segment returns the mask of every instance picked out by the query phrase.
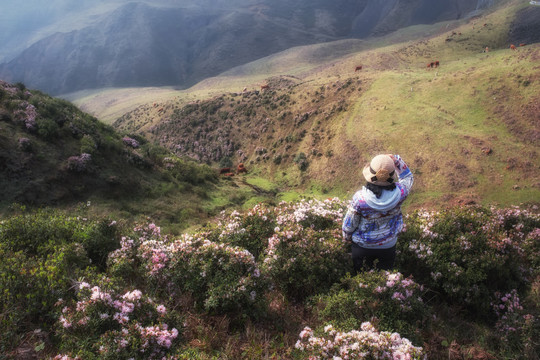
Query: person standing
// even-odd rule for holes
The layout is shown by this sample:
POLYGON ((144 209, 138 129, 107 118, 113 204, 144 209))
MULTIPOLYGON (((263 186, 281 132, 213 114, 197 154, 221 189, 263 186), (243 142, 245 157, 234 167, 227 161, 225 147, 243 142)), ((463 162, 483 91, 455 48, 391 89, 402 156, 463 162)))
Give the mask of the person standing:
POLYGON ((352 257, 355 273, 374 268, 389 270, 393 268, 395 259, 397 237, 403 228, 403 218, 401 210, 402 203, 408 196, 413 183, 413 174, 399 155, 382 154, 376 156, 363 168, 363 175, 367 184, 355 193, 343 221, 342 232, 344 239, 352 242, 352 257))

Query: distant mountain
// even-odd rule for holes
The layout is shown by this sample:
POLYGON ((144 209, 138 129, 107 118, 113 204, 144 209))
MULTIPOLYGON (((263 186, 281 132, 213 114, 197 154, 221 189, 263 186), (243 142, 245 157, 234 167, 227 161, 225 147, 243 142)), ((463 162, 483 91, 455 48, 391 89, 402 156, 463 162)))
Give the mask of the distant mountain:
POLYGON ((493 5, 494 0, 334 0, 264 0, 256 2, 246 0, 228 1, 160 1, 156 2, 132 1, 86 18, 67 32, 65 27, 59 27, 59 32, 47 36, 34 43, 8 62, 0 65, 0 78, 15 82, 23 82, 29 86, 56 94, 91 88, 137 86, 169 86, 187 87, 207 77, 215 75, 231 68, 295 46, 349 38, 360 38, 388 33, 409 25, 463 18, 479 10, 493 5))

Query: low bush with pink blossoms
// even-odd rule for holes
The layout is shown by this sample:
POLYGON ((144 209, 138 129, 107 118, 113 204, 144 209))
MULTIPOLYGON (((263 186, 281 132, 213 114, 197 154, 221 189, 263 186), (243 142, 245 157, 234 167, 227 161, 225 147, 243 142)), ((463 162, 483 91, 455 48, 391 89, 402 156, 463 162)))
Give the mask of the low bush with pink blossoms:
POLYGON ((274 211, 270 207, 260 204, 258 204, 248 211, 243 213, 234 211, 227 216, 222 214, 216 230, 213 234, 218 235, 215 240, 236 246, 239 246, 248 250, 258 259, 268 244, 268 240, 273 234, 276 223, 276 216, 274 211))
POLYGON ((14 112, 15 120, 23 125, 25 129, 29 131, 33 131, 37 129, 37 124, 36 120, 38 116, 38 114, 35 106, 31 104, 26 101, 22 101, 19 105, 19 109, 14 112))
POLYGON ((190 293, 197 302, 197 306, 212 314, 221 314, 226 313, 232 316, 245 315, 254 315, 264 308, 266 302, 264 294, 268 287, 266 279, 262 276, 254 257, 250 252, 242 248, 221 243, 216 243, 200 237, 185 236, 181 239, 174 241, 170 246, 171 259, 167 270, 168 276, 177 288, 190 293))
POLYGON ((180 239, 170 240, 160 234, 159 228, 151 223, 147 228, 140 227, 136 229, 139 236, 135 241, 124 237, 121 243, 122 247, 111 254, 109 258, 109 267, 118 276, 127 275, 127 280, 139 277, 147 280, 149 287, 159 291, 167 290, 174 294, 190 293, 200 309, 213 314, 227 314, 234 316, 242 314, 252 315, 260 311, 265 302, 264 293, 268 287, 267 282, 261 273, 253 255, 248 251, 242 248, 208 240, 205 233, 190 235, 185 234, 180 239))
POLYGON ((363 322, 358 330, 352 330, 348 332, 342 332, 335 330, 331 324, 324 327, 324 331, 320 336, 316 336, 314 332, 311 328, 307 327, 303 329, 299 336, 300 338, 294 347, 308 356, 310 360, 330 359, 339 360, 369 359, 394 360, 422 360, 427 358, 421 347, 416 347, 407 339, 402 337, 397 333, 378 331, 370 322, 363 322))
POLYGON ((519 209, 457 209, 440 212, 418 212, 405 219, 407 230, 399 236, 396 270, 363 272, 352 277, 350 244, 341 239, 341 221, 347 205, 335 198, 324 201, 304 201, 276 206, 259 205, 245 212, 234 212, 216 219, 216 224, 178 236, 168 236, 155 224, 119 226, 114 220, 92 221, 84 217, 60 217, 47 213, 30 217, 13 216, 0 222, 0 291, 4 296, 0 302, 0 324, 4 325, 0 346, 0 353, 14 354, 35 339, 36 357, 65 359, 239 359, 272 357, 292 359, 396 359, 453 358, 535 359, 540 355, 540 324, 538 317, 540 286, 539 252, 540 228, 539 216, 519 209), (307 324, 315 329, 304 328, 294 349, 298 333, 307 324))
POLYGON ((70 171, 79 173, 84 172, 88 170, 92 160, 92 156, 90 154, 84 153, 78 156, 72 156, 67 159, 67 169, 70 171))
POLYGON ((128 291, 122 294, 83 282, 78 284, 78 294, 76 301, 65 303, 61 299, 58 303, 60 313, 57 332, 62 340, 61 351, 72 356, 79 356, 86 359, 126 359, 130 358, 145 359, 160 359, 180 343, 178 325, 174 323, 174 317, 168 315, 166 307, 153 301, 139 290, 128 291))
POLYGON ((517 292, 514 288, 512 291, 505 293, 496 292, 494 298, 496 299, 491 303, 493 311, 496 315, 497 321, 495 327, 499 334, 502 341, 500 344, 501 348, 511 353, 519 352, 526 358, 535 358, 535 352, 539 346, 540 332, 540 317, 538 311, 532 313, 525 309, 517 292))
POLYGON ((305 228, 309 227, 315 230, 324 230, 335 229, 336 225, 341 225, 342 218, 347 205, 347 203, 337 198, 330 198, 322 201, 315 199, 307 200, 303 200, 293 203, 283 203, 276 209, 278 225, 283 223, 298 224, 305 228))
POLYGON ((538 244, 532 245, 531 240, 539 238, 534 236, 540 226, 540 216, 519 209, 499 210, 491 210, 480 208, 465 208, 438 212, 417 212, 406 218, 407 230, 401 234, 398 243, 397 263, 402 272, 413 274, 416 280, 441 294, 441 300, 470 309, 473 314, 486 317, 490 316, 490 303, 496 291, 524 290, 534 271, 534 265, 538 255, 538 244), (525 251, 525 249, 536 249, 536 251, 525 251))
POLYGON ((27 138, 23 137, 18 139, 19 148, 24 151, 29 152, 33 151, 32 150, 32 142, 27 138))
POLYGON ((283 202, 276 210, 276 227, 272 235, 268 240, 268 245, 264 254, 262 270, 271 279, 274 286, 282 291, 291 299, 302 300, 308 297, 328 290, 330 286, 352 269, 351 257, 348 253, 350 245, 341 238, 341 218, 345 208, 344 203, 336 199, 324 201, 303 202, 288 204, 283 202))
POLYGON ((314 309, 321 321, 331 322, 338 328, 342 330, 351 330, 359 328, 363 319, 377 322, 378 328, 388 331, 398 332, 412 339, 421 341, 420 329, 425 330, 429 328, 430 313, 429 308, 423 301, 425 291, 422 285, 417 284, 411 277, 405 278, 400 272, 376 271, 371 271, 358 274, 354 277, 346 276, 328 292, 313 299, 314 309))
POLYGON ((124 136, 122 139, 123 143, 128 146, 134 148, 138 148, 139 146, 139 142, 136 140, 128 136, 124 136))

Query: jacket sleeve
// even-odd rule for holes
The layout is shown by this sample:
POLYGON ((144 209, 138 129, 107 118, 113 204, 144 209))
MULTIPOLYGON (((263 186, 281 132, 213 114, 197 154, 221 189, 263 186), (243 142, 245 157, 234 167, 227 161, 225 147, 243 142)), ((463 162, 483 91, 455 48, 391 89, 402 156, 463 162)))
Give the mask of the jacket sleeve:
POLYGON ((357 228, 361 220, 361 216, 350 206, 347 211, 346 215, 343 219, 342 230, 342 235, 345 240, 352 241, 352 235, 357 228))
POLYGON ((399 182, 405 189, 405 196, 407 196, 411 189, 414 181, 412 173, 407 165, 399 155, 393 155, 394 163, 397 173, 399 177, 399 182))

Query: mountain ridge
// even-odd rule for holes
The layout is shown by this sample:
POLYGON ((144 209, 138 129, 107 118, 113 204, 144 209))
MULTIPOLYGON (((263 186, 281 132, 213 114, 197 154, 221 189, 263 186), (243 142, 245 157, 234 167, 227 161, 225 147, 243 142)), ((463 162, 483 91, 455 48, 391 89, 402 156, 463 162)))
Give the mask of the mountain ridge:
POLYGON ((354 1, 342 0, 336 3, 321 1, 307 3, 298 0, 292 3, 287 1, 270 2, 264 1, 244 7, 246 3, 241 1, 224 7, 217 5, 203 10, 202 5, 175 7, 169 2, 161 2, 154 6, 144 1, 128 3, 103 16, 99 16, 93 25, 65 33, 57 33, 35 43, 9 62, 0 65, 0 76, 8 81, 21 82, 55 95, 89 88, 137 86, 174 86, 186 88, 209 76, 214 76, 231 68, 295 46, 376 34, 381 35, 418 22, 429 23, 459 17, 476 10, 477 4, 462 0, 453 0, 454 7, 447 4, 435 8, 422 0, 395 0, 388 8, 373 0, 354 1), (372 22, 375 13, 379 13, 379 21, 372 22))

